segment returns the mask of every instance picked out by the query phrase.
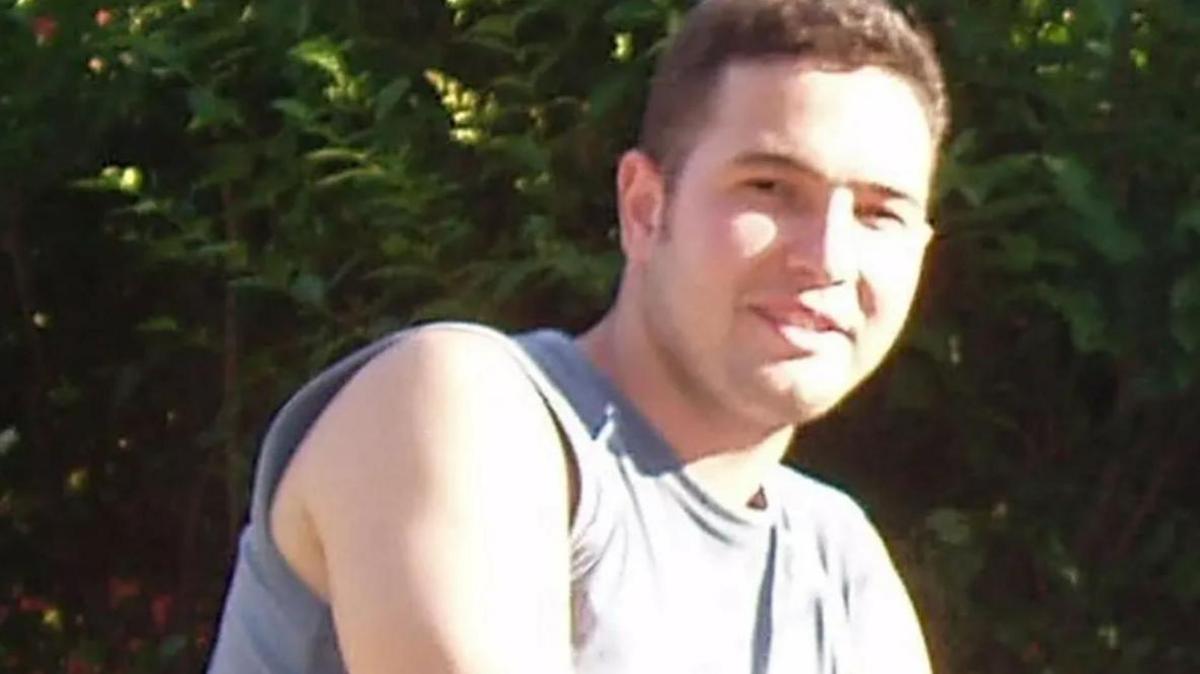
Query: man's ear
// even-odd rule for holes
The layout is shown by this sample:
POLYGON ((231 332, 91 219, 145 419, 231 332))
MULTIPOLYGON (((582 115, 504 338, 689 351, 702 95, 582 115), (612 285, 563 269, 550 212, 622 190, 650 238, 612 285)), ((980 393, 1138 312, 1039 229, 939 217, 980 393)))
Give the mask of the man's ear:
POLYGON ((657 163, 642 151, 633 148, 624 153, 619 162, 617 172, 617 203, 622 247, 628 262, 640 262, 647 258, 656 240, 662 233, 665 204, 665 182, 657 163))

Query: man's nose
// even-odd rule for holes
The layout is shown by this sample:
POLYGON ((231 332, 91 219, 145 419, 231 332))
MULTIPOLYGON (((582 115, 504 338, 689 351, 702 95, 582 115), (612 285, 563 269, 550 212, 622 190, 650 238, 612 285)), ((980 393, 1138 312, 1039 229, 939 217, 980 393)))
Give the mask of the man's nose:
POLYGON ((858 250, 855 210, 855 195, 849 187, 835 186, 826 191, 820 198, 815 200, 808 212, 794 214, 785 240, 788 271, 800 276, 803 284, 820 286, 841 284, 851 282, 856 274, 858 250))

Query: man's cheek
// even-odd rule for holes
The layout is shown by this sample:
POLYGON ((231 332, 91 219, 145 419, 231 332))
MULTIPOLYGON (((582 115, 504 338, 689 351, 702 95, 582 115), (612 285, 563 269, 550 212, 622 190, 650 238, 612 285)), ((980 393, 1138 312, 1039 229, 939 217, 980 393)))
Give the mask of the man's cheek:
POLYGON ((757 258, 769 251, 779 237, 779 229, 777 221, 770 214, 759 212, 746 212, 737 216, 729 230, 729 247, 739 259, 752 259, 757 258))
POLYGON ((889 309, 898 307, 900 311, 906 311, 913 298, 921 267, 920 256, 914 255, 914 251, 904 250, 872 250, 863 254, 861 268, 862 274, 877 296, 880 305, 886 304, 889 309))
POLYGON ((886 341, 894 339, 906 319, 914 297, 917 275, 914 271, 902 268, 892 268, 865 278, 860 286, 859 299, 867 329, 877 333, 876 338, 886 341))

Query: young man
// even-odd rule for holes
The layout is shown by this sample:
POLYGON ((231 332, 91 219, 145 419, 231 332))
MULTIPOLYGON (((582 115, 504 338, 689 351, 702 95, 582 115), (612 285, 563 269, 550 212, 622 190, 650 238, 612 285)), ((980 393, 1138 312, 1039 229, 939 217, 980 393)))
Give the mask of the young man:
POLYGON ((433 325, 392 337, 344 360, 301 391, 280 414, 264 443, 254 501, 210 671, 221 673, 630 673, 926 673, 929 666, 916 617, 882 543, 859 509, 845 496, 778 464, 796 427, 825 413, 877 367, 896 339, 910 307, 930 233, 926 218, 929 184, 947 115, 941 73, 930 48, 884 0, 707 0, 694 9, 658 66, 638 148, 620 158, 617 180, 621 241, 627 259, 618 299, 600 323, 576 340, 550 330, 509 338, 477 326, 433 325))

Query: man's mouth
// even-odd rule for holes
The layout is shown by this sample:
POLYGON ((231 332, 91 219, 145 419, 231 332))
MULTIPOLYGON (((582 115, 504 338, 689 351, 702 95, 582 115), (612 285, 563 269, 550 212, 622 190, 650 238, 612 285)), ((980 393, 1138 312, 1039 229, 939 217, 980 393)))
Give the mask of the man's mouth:
POLYGON ((838 320, 828 313, 816 309, 802 303, 789 301, 756 304, 751 307, 754 313, 766 321, 783 340, 800 352, 812 353, 829 344, 831 339, 841 340, 853 338, 853 332, 846 323, 838 320))
POLYGON ((817 333, 830 332, 839 333, 847 337, 852 337, 852 331, 844 321, 840 321, 831 314, 799 302, 778 302, 757 304, 753 306, 754 310, 769 321, 785 328, 795 328, 817 333))

